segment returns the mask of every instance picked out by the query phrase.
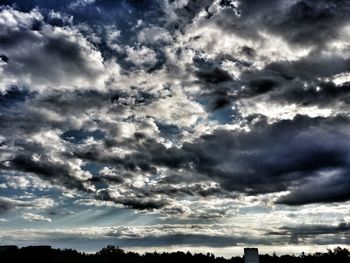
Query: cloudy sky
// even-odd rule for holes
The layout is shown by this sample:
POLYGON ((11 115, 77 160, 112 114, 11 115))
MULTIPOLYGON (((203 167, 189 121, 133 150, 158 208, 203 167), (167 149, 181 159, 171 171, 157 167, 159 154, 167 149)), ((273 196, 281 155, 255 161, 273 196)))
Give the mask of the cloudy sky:
POLYGON ((240 0, 16 0, 1 0, 0 8, 0 244, 48 244, 58 247, 67 247, 93 252, 110 243, 135 251, 170 250, 212 251, 218 255, 240 255, 244 246, 258 246, 262 252, 292 253, 321 250, 338 245, 350 247, 350 2, 345 0, 240 0))

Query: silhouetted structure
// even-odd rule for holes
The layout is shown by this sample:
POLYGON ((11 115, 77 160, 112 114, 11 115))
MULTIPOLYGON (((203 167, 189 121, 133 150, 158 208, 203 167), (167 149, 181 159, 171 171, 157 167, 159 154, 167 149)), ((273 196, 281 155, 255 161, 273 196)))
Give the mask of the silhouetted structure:
POLYGON ((13 245, 7 245, 5 246, 0 246, 0 253, 2 252, 9 251, 13 251, 18 249, 18 247, 13 245))
MULTIPOLYGON (((133 252, 127 252, 115 246, 108 246, 102 249, 98 252, 94 254, 88 254, 77 252, 76 250, 66 249, 62 250, 58 249, 53 249, 47 246, 18 248, 15 246, 4 246, 8 247, 0 251, 0 263, 18 263, 16 262, 30 263, 104 263, 180 263, 244 263, 243 257, 234 257, 227 259, 220 257, 215 257, 212 253, 202 254, 193 254, 189 252, 157 253, 157 252, 141 254, 133 252)), ((347 249, 338 247, 333 250, 329 250, 325 253, 318 252, 312 255, 306 255, 303 253, 299 256, 288 256, 290 255, 281 256, 259 255, 260 263, 350 263, 350 253, 347 249)))
POLYGON ((245 263, 259 263, 259 258, 258 249, 256 248, 244 248, 244 255, 245 263))

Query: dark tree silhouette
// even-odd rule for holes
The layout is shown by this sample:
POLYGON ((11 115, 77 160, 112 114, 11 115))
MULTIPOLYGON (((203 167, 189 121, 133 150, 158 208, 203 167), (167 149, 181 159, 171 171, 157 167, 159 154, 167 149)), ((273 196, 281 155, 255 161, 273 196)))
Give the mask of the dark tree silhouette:
MULTIPOLYGON (((6 246, 0 247, 0 263, 16 263, 16 262, 31 263, 107 263, 111 262, 116 263, 244 263, 244 257, 233 257, 229 259, 221 257, 215 257, 212 253, 202 254, 203 253, 196 254, 180 252, 167 253, 149 252, 141 255, 134 252, 127 252, 120 248, 110 245, 93 254, 82 253, 71 249, 54 249, 48 246, 33 246, 20 248, 13 246, 6 246)), ((318 252, 306 255, 303 251, 299 256, 289 255, 277 256, 276 254, 272 255, 259 255, 260 263, 346 263, 350 263, 350 252, 345 248, 338 247, 332 250, 328 249, 326 253, 318 252)))

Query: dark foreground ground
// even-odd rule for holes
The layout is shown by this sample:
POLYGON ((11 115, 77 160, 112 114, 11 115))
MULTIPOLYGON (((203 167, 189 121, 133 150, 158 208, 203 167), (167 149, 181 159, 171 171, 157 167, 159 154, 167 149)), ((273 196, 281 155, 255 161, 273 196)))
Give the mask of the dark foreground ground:
MULTIPOLYGON (((141 255, 133 252, 126 252, 119 248, 112 246, 108 246, 94 254, 87 254, 68 249, 63 250, 42 246, 40 247, 26 247, 22 248, 12 247, 0 247, 0 263, 31 262, 39 263, 44 262, 53 263, 60 262, 69 263, 73 262, 78 263, 82 262, 86 263, 90 262, 97 263, 103 262, 148 263, 184 263, 188 262, 195 263, 244 263, 244 257, 234 257, 227 259, 220 257, 216 257, 212 254, 195 254, 179 252, 169 253, 146 253, 141 255)), ((323 253, 318 252, 314 254, 307 255, 302 253, 298 256, 291 256, 287 255, 281 256, 260 255, 260 263, 288 263, 286 262, 311 263, 315 262, 322 263, 350 263, 350 253, 347 249, 338 247, 333 250, 329 250, 323 253)))

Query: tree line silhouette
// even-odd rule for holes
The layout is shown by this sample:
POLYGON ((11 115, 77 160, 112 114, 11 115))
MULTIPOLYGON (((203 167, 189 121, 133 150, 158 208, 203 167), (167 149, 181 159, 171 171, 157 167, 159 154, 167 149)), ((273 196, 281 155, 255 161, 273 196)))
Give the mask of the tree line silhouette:
MULTIPOLYGON (((19 248, 15 246, 7 247, 0 247, 0 263, 16 263, 14 262, 36 263, 46 262, 53 263, 107 263, 109 262, 120 263, 188 263, 244 263, 244 257, 233 257, 229 259, 221 257, 216 257, 211 253, 204 254, 200 253, 193 254, 189 252, 185 253, 184 252, 160 253, 157 252, 140 254, 133 252, 127 252, 120 248, 110 245, 93 254, 84 253, 69 249, 54 249, 49 246, 34 246, 19 248)), ((298 256, 290 255, 277 256, 276 254, 270 255, 259 255, 260 263, 346 263, 350 263, 350 252, 345 248, 338 247, 332 250, 328 249, 325 253, 318 252, 311 254, 302 253, 298 256)))

